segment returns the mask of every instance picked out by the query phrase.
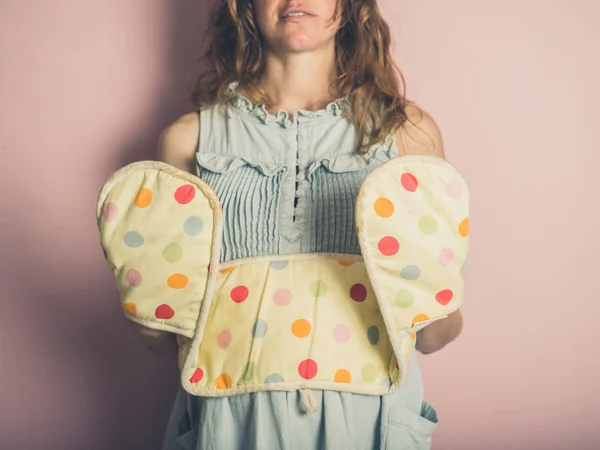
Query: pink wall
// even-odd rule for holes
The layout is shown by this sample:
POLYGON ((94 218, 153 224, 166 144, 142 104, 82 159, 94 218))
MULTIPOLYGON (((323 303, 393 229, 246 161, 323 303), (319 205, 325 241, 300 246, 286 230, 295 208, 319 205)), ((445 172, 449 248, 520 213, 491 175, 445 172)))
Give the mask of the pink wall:
MULTIPOLYGON (((600 6, 593 0, 542 0, 487 2, 473 0, 414 2, 389 0, 382 5, 395 31, 398 60, 407 78, 409 93, 435 117, 445 137, 448 157, 462 169, 472 189, 472 251, 467 270, 466 328, 459 341, 440 353, 423 358, 428 399, 437 406, 442 420, 435 439, 438 450, 525 449, 590 449, 600 447, 600 373, 597 355, 599 305, 596 271, 600 253, 598 199, 600 188, 594 164, 600 164, 596 107, 600 102, 598 51, 600 6)), ((153 358, 140 347, 120 313, 112 283, 101 254, 94 218, 96 194, 105 178, 117 168, 133 160, 152 157, 158 132, 171 120, 186 110, 186 76, 194 67, 206 13, 205 3, 197 0, 55 1, 7 0, 0 2, 0 158, 4 172, 0 178, 0 442, 3 449, 157 449, 178 381, 174 361, 153 358)))

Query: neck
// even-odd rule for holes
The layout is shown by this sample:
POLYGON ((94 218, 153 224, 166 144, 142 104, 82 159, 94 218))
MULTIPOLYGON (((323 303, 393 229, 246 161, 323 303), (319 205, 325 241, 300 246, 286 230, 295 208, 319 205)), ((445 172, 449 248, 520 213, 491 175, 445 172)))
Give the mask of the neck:
POLYGON ((277 55, 269 53, 266 58, 265 71, 261 80, 260 84, 266 93, 270 101, 267 107, 271 112, 284 111, 292 112, 300 109, 305 110, 317 110, 323 108, 337 96, 329 91, 330 85, 336 76, 335 58, 333 49, 322 49, 324 50, 305 53, 277 55))

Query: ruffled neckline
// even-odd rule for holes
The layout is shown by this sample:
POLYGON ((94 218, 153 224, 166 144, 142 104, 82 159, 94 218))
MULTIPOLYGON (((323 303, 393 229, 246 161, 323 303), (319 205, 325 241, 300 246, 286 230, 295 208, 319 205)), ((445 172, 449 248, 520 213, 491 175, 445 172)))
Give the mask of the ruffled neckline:
POLYGON ((228 85, 227 94, 229 98, 229 104, 237 111, 243 115, 253 118, 267 125, 274 125, 286 128, 296 123, 298 118, 301 117, 309 121, 320 119, 327 117, 338 118, 342 116, 347 99, 346 97, 335 100, 329 103, 322 109, 314 111, 298 109, 291 115, 286 111, 279 111, 275 113, 270 113, 264 104, 258 104, 254 105, 248 98, 237 92, 238 82, 233 82, 228 85))

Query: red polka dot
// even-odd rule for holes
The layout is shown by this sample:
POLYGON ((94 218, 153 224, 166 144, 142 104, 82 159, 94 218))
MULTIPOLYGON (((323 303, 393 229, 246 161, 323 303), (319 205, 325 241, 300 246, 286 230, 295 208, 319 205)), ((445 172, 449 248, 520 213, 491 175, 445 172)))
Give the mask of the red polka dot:
POLYGON ((350 290, 350 296, 354 301, 359 302, 364 302, 367 296, 367 291, 366 287, 362 284, 361 283, 357 283, 352 286, 350 290))
POLYGON ((388 236, 381 239, 378 244, 378 248, 381 253, 386 256, 391 256, 396 254, 399 250, 400 244, 396 238, 388 236))
POLYGON ((418 181, 415 176, 409 173, 404 173, 401 177, 401 183, 404 188, 408 191, 411 192, 415 192, 418 186, 418 181))
POLYGON ((162 304, 156 308, 155 313, 156 318, 161 319, 171 319, 175 314, 174 310, 168 305, 166 304, 162 304))
POLYGON ((310 359, 305 359, 307 360, 302 361, 298 367, 298 372, 301 377, 305 379, 309 380, 315 377, 317 373, 318 369, 318 365, 314 360, 310 359))
POLYGON ((190 382, 193 383, 197 383, 203 379, 204 375, 204 373, 202 369, 200 368, 196 368, 194 372, 194 373, 190 379, 190 382))
POLYGON ((247 287, 242 285, 243 286, 238 286, 234 288, 230 291, 230 296, 232 300, 236 303, 241 303, 245 301, 248 297, 249 293, 249 291, 247 287))
POLYGON ((452 300, 453 296, 453 291, 449 289, 448 289, 440 291, 436 295, 436 301, 442 305, 445 306, 452 300))
POLYGON ((190 185, 183 185, 176 190, 175 195, 175 200, 180 204, 188 204, 194 199, 195 195, 195 190, 194 186, 190 185))

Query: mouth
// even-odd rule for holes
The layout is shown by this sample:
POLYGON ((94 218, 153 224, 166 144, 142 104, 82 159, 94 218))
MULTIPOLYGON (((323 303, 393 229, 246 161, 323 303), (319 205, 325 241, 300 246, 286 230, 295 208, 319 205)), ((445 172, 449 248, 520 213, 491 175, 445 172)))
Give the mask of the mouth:
POLYGON ((300 19, 310 17, 314 16, 313 15, 305 11, 299 10, 289 10, 282 14, 280 18, 283 20, 292 19, 300 19))

